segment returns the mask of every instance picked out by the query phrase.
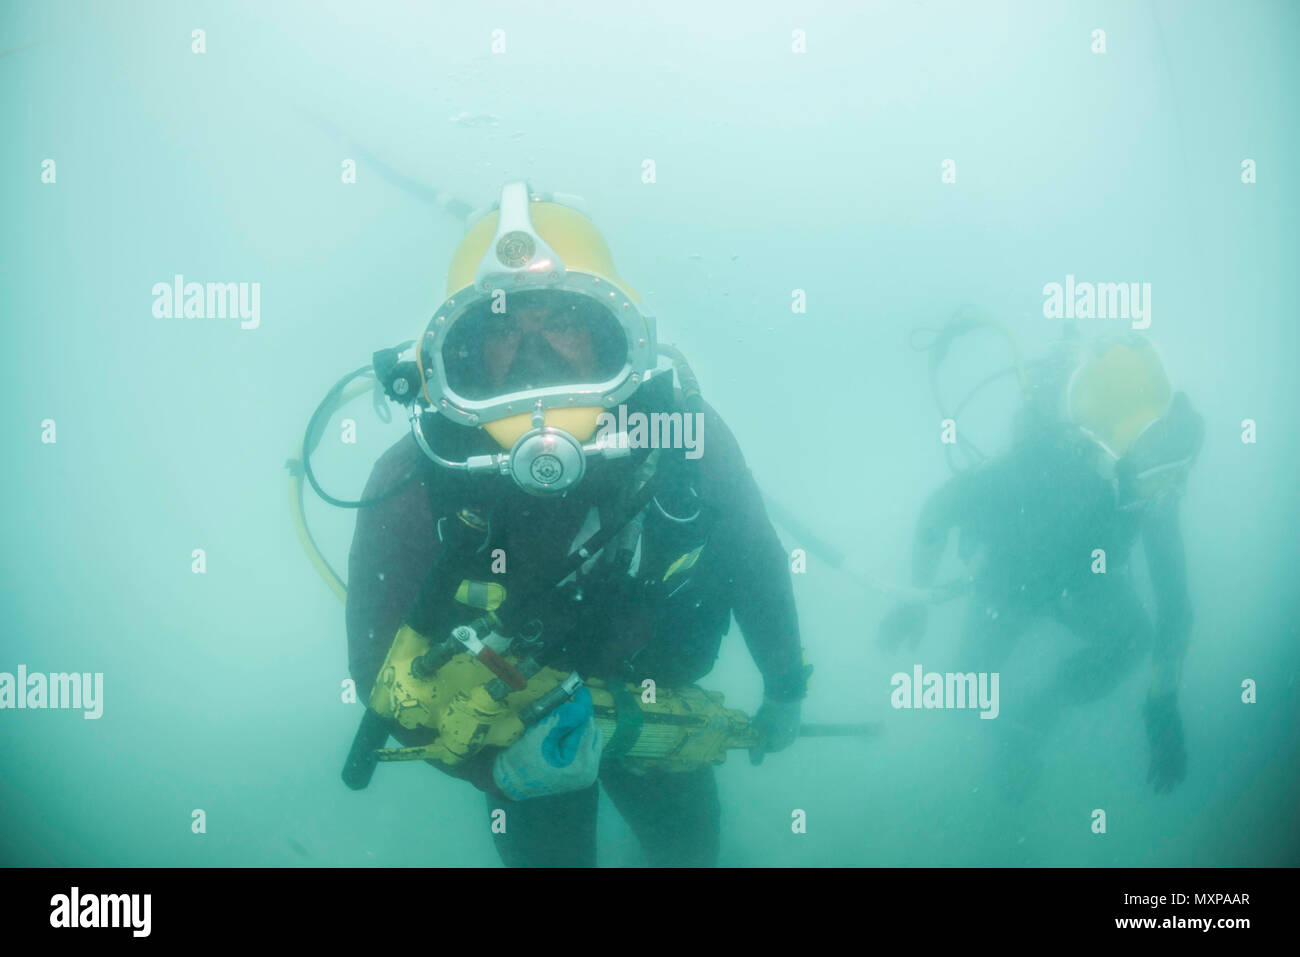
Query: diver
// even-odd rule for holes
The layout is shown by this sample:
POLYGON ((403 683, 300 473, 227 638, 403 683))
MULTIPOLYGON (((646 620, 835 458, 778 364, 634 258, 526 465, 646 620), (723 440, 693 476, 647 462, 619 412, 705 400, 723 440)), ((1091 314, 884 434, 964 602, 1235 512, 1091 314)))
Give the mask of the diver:
MULTIPOLYGON (((575 197, 539 195, 520 182, 506 184, 497 205, 471 218, 449 266, 445 300, 412 350, 414 359, 387 369, 390 395, 419 393, 411 434, 384 453, 372 471, 364 497, 379 503, 360 512, 350 552, 346 615, 351 674, 360 689, 372 688, 397 630, 408 622, 427 635, 519 600, 530 603, 520 635, 542 664, 597 679, 672 687, 693 683, 710 671, 733 615, 764 680, 764 701, 753 721, 762 733, 751 761, 789 746, 797 735, 807 679, 787 558, 736 441, 718 414, 702 400, 688 366, 676 365, 682 388, 675 388, 673 369, 660 368, 655 323, 613 264, 608 246, 575 197), (628 413, 703 414, 703 456, 622 435, 598 442, 600 416, 622 404, 628 413), (587 545, 604 532, 600 548, 587 545)), ((497 850, 506 866, 595 866, 598 781, 633 830, 652 866, 710 866, 719 855, 719 800, 712 767, 671 773, 625 767, 592 720, 591 696, 584 688, 507 748, 484 747, 459 765, 432 764, 485 792, 488 811, 505 810, 505 833, 493 828, 497 850)), ((427 744, 435 732, 394 726, 392 734, 407 748, 427 744)))
MULTIPOLYGON (((955 475, 926 501, 919 518, 912 557, 912 582, 923 589, 933 585, 953 529, 958 529, 959 556, 968 563, 970 594, 961 640, 961 670, 998 671, 1025 630, 1038 619, 1055 619, 1083 645, 1062 662, 1047 687, 1024 702, 1023 714, 1009 719, 1004 754, 1010 764, 1006 794, 1022 799, 1033 780, 1044 739, 1064 706, 1088 704, 1109 695, 1150 650, 1153 670, 1143 712, 1150 754, 1147 779, 1157 792, 1168 792, 1185 777, 1186 755, 1176 693, 1192 620, 1178 510, 1188 472, 1200 448, 1204 425, 1183 392, 1174 393, 1156 351, 1147 340, 1132 334, 1064 348, 1044 361, 1017 419, 1010 450, 955 475), (1135 587, 1128 555, 1140 537, 1157 610, 1152 624, 1135 587)), ((927 605, 917 600, 896 604, 880 623, 879 645, 892 652, 905 641, 914 647, 926 629, 927 605)))

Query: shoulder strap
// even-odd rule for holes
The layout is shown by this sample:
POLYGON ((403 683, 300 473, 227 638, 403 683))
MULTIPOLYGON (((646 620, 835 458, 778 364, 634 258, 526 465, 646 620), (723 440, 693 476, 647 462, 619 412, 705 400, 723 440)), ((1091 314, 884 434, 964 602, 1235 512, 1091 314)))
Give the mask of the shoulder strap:
POLYGON ((636 471, 625 495, 621 498, 614 521, 604 523, 561 563, 558 571, 547 580, 529 590, 515 593, 496 613, 505 634, 511 634, 534 617, 533 610, 547 593, 560 584, 635 520, 650 503, 658 490, 660 471, 660 449, 652 450, 636 471))

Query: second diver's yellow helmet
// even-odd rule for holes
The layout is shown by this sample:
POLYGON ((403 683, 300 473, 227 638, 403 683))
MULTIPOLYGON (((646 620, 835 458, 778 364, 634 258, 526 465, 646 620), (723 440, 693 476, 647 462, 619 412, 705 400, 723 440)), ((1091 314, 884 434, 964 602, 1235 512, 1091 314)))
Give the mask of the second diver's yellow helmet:
MULTIPOLYGON (((620 451, 589 443, 605 410, 627 399, 657 369, 658 351, 654 319, 643 312, 638 294, 617 272, 606 242, 575 196, 536 194, 525 181, 505 184, 498 204, 470 217, 467 231, 451 257, 445 298, 415 348, 426 406, 460 425, 483 428, 509 454, 500 457, 500 469, 533 494, 559 494, 580 479, 591 454, 617 455, 620 451)), ((435 462, 449 465, 428 447, 416 420, 415 437, 435 462)))
POLYGON ((1066 405, 1069 420, 1117 461, 1127 453, 1140 435, 1169 410, 1173 397, 1172 387, 1159 356, 1150 342, 1136 335, 1117 339, 1106 339, 1097 343, 1076 369, 1067 386, 1066 405))

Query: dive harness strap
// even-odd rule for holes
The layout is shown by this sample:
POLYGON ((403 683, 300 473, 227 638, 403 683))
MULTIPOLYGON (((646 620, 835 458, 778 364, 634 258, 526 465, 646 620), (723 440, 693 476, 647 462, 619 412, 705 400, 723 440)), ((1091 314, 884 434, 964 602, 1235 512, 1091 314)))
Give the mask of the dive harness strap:
POLYGON ((606 745, 604 753, 614 757, 621 756, 629 751, 639 738, 643 724, 644 716, 634 696, 625 683, 618 681, 606 682, 606 689, 613 696, 616 714, 616 726, 614 734, 606 745))

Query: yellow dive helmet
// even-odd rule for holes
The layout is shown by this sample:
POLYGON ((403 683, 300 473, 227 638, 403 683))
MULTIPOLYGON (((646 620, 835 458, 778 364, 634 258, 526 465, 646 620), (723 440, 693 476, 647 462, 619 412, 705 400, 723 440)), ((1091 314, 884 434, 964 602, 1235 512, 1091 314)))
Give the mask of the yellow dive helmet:
POLYGON ((600 414, 631 396, 656 369, 658 349, 654 319, 641 311, 639 295, 616 272, 608 246, 575 197, 536 194, 525 182, 506 183, 496 206, 470 217, 467 232, 452 256, 446 284, 446 296, 418 342, 416 353, 426 407, 465 427, 482 427, 508 453, 449 463, 428 446, 417 416, 412 417, 414 436, 429 457, 442 466, 510 474, 524 490, 541 495, 561 493, 583 477, 587 457, 627 455, 626 445, 588 442, 596 432, 600 414))
POLYGON ((1068 383, 1066 401, 1069 420, 1117 461, 1127 453, 1141 434, 1168 411, 1173 397, 1172 389, 1161 360, 1149 341, 1135 336, 1100 340, 1079 365, 1068 383))
POLYGON ((1148 341, 1135 336, 1100 340, 1085 356, 1068 383, 1066 401, 1070 422, 1098 446, 1098 469, 1114 486, 1117 506, 1125 510, 1177 499, 1183 492, 1187 477, 1199 451, 1205 430, 1202 418, 1193 410, 1185 393, 1174 393, 1156 350, 1148 341))

